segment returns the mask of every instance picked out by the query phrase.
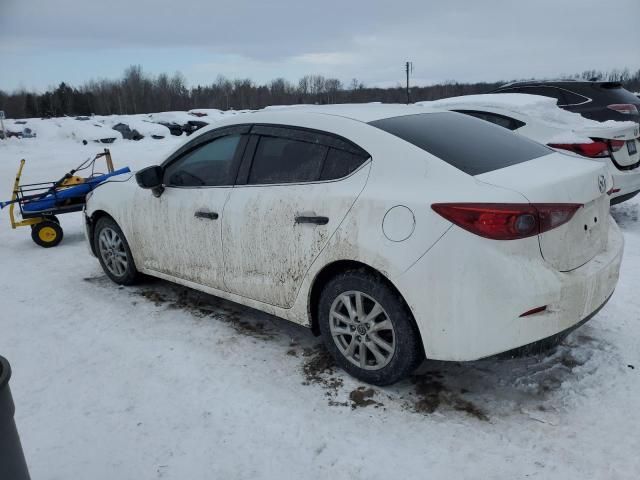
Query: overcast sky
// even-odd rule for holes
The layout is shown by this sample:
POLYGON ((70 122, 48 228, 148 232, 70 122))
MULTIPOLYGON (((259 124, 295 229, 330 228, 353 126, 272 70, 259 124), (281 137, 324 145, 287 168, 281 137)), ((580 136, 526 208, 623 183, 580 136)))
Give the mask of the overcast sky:
POLYGON ((11 91, 19 87, 42 90, 63 80, 76 86, 90 79, 117 78, 128 65, 139 63, 148 74, 182 72, 190 85, 211 83, 220 74, 233 78, 248 77, 259 83, 281 76, 291 80, 314 73, 338 78, 347 84, 354 76, 368 85, 391 86, 403 81, 404 60, 413 60, 415 83, 426 84, 447 80, 474 81, 556 76, 591 69, 640 68, 640 0, 414 0, 410 1, 336 0, 307 1, 303 0, 223 1, 205 0, 0 0, 0 89, 11 91))

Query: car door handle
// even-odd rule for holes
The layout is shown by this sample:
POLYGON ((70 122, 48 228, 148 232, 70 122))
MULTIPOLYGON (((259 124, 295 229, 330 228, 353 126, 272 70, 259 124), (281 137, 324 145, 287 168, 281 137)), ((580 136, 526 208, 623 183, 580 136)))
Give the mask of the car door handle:
POLYGON ((219 216, 218 213, 214 212, 199 210, 200 211, 196 211, 194 215, 196 218, 200 218, 214 220, 218 219, 219 216))
POLYGON ((329 218, 324 216, 295 216, 295 224, 300 224, 304 223, 318 225, 325 225, 329 222, 329 218))

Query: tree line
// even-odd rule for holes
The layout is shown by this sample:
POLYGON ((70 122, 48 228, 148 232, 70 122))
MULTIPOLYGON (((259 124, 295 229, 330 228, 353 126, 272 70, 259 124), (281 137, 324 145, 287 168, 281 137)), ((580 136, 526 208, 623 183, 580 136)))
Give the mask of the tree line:
MULTIPOLYGON (((20 118, 87 115, 134 114, 198 108, 215 108, 223 110, 259 109, 269 105, 351 103, 375 102, 392 103, 403 103, 407 100, 405 87, 400 84, 389 88, 368 87, 355 78, 345 86, 340 80, 319 75, 305 75, 296 84, 283 78, 277 78, 265 84, 258 84, 250 79, 229 79, 220 75, 209 85, 199 85, 189 88, 183 75, 179 73, 170 76, 164 73, 156 76, 146 74, 138 64, 127 68, 120 79, 90 81, 79 87, 73 87, 64 82, 43 93, 29 92, 23 89, 9 93, 0 90, 0 110, 4 110, 8 118, 20 118)), ((442 83, 428 86, 415 86, 411 88, 411 101, 433 100, 453 96, 486 93, 502 85, 505 81, 468 83, 447 81, 442 83)), ((621 82, 630 91, 640 91, 640 69, 633 73, 625 68, 606 72, 591 70, 563 78, 590 79, 621 82)))

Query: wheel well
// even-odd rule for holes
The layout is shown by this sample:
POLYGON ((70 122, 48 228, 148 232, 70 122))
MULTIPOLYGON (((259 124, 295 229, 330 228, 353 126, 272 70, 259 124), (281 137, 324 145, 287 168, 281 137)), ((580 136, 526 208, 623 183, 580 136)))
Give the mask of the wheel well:
POLYGON ((311 329, 314 334, 319 337, 320 333, 317 315, 320 297, 323 288, 330 279, 339 274, 348 270, 363 270, 378 277, 392 289, 393 289, 406 305, 406 302, 399 291, 387 277, 379 271, 368 265, 357 261, 347 260, 340 260, 327 265, 317 274, 312 286, 309 301, 309 316, 311 320, 311 329))
POLYGON ((97 251, 96 253, 93 240, 94 228, 98 220, 103 217, 107 217, 113 219, 108 213, 102 210, 96 210, 91 216, 88 220, 88 232, 90 247, 93 253, 97 256, 97 251))

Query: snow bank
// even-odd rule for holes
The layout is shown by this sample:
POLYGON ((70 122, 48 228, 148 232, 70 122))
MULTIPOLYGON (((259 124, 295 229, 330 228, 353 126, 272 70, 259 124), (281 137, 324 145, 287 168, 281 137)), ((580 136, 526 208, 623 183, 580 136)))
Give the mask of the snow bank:
POLYGON ((84 121, 79 120, 69 117, 59 117, 61 118, 41 119, 28 119, 26 125, 36 132, 38 139, 45 140, 52 140, 69 139, 80 142, 84 141, 91 142, 112 138, 116 140, 122 139, 122 135, 109 127, 101 124, 94 118, 84 121))
POLYGON ((165 137, 171 134, 168 128, 153 121, 148 118, 150 116, 146 115, 116 115, 100 117, 99 121, 110 128, 120 123, 127 125, 132 130, 136 130, 145 137, 150 137, 154 136, 165 137))
POLYGON ((222 116, 232 111, 227 112, 216 109, 193 109, 188 111, 188 115, 189 114, 197 118, 201 118, 204 122, 208 118, 214 118, 222 116))
POLYGON ((167 112, 162 112, 154 113, 147 115, 148 119, 154 122, 172 123, 176 123, 182 125, 188 122, 197 118, 185 111, 169 111, 167 112))

